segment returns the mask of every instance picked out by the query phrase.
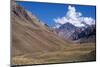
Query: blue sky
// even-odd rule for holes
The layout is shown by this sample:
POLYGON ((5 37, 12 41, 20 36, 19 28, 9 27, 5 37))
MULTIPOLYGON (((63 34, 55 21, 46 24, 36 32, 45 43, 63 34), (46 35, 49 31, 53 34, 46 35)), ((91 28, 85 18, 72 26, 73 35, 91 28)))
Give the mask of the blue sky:
MULTIPOLYGON (((54 3, 50 4, 52 3, 48 3, 34 2, 26 2, 20 1, 18 2, 17 0, 17 4, 18 4, 23 7, 27 10, 29 11, 39 19, 50 26, 54 26, 55 24, 54 20, 53 19, 58 17, 62 17, 65 16, 67 11, 68 11, 68 6, 70 5, 66 4, 60 4, 54 3)), ((95 6, 89 6, 75 5, 71 5, 75 7, 77 12, 81 12, 82 14, 82 16, 88 17, 92 17, 93 19, 97 18, 95 16, 95 6)))

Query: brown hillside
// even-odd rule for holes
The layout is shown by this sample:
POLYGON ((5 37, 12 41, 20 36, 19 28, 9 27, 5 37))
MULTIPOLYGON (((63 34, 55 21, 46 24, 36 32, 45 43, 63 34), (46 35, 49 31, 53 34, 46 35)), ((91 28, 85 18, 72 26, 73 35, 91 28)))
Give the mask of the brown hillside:
POLYGON ((12 18, 11 16, 12 20, 12 24, 11 22, 12 26, 12 40, 13 40, 12 42, 13 46, 12 44, 13 48, 13 56, 18 55, 24 53, 29 53, 33 52, 31 53, 38 51, 45 51, 43 52, 57 50, 57 49, 59 50, 64 47, 67 46, 66 42, 63 40, 59 38, 51 32, 44 26, 39 22, 37 18, 23 8, 19 6, 15 3, 14 3, 12 11, 12 18))

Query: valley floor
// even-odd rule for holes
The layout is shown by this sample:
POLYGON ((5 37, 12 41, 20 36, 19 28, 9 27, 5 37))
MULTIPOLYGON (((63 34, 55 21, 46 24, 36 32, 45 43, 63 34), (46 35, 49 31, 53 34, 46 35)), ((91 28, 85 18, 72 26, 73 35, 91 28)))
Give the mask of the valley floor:
POLYGON ((91 61, 95 61, 96 59, 96 53, 95 49, 96 51, 95 43, 84 43, 82 44, 73 44, 72 46, 66 47, 60 50, 55 51, 41 52, 36 52, 32 54, 33 53, 29 53, 18 56, 14 56, 12 59, 12 65, 23 65, 26 64, 24 65, 29 64, 43 64, 52 63, 56 63, 71 62, 78 62, 91 61))

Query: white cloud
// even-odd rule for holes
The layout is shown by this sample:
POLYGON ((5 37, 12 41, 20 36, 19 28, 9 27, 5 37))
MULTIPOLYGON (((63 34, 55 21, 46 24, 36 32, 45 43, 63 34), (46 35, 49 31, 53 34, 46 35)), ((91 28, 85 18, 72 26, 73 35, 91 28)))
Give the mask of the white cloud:
POLYGON ((89 25, 91 25, 95 24, 95 20, 90 17, 85 17, 84 20, 85 23, 89 25))
POLYGON ((64 17, 60 18, 54 19, 55 22, 59 24, 65 24, 67 20, 66 17, 64 17))
POLYGON ((70 23, 78 27, 82 27, 86 25, 87 23, 87 25, 91 25, 95 24, 95 20, 93 18, 89 17, 83 17, 81 12, 76 12, 76 10, 74 6, 68 6, 68 10, 65 16, 63 17, 55 18, 57 19, 54 18, 55 23, 60 24, 70 23))
POLYGON ((56 29, 54 28, 59 28, 60 26, 60 24, 57 24, 52 28, 56 29))

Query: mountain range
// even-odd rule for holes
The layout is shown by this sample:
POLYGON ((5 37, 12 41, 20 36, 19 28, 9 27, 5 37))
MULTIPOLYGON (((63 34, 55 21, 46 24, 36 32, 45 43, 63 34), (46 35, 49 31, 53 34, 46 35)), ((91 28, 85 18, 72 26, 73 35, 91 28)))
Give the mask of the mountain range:
POLYGON ((57 35, 64 38, 64 39, 75 42, 84 42, 82 43, 87 42, 95 42, 96 34, 96 25, 90 25, 82 27, 77 27, 73 25, 70 23, 66 23, 60 26, 60 27, 55 29, 57 35), (91 38, 92 38, 92 39, 91 40, 91 38))

